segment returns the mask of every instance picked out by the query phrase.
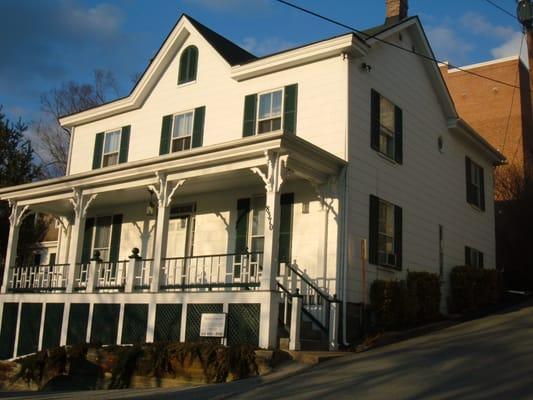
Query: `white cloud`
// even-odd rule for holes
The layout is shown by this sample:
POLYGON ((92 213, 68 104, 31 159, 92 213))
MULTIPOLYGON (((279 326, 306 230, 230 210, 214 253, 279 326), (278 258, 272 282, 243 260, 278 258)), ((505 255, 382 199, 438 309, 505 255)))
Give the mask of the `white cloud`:
POLYGON ((466 62, 469 54, 474 48, 474 46, 458 36, 456 32, 453 29, 446 26, 439 26, 435 27, 428 27, 426 31, 432 47, 437 57, 438 58, 443 61, 449 61, 453 64, 460 64, 466 62))
POLYGON ((289 48, 294 47, 294 43, 281 39, 277 37, 271 37, 259 40, 254 37, 247 37, 242 40, 241 46, 247 50, 255 54, 260 56, 273 53, 280 51, 285 50, 289 48))
MULTIPOLYGON (((514 32, 507 41, 506 41, 501 45, 492 49, 491 50, 491 54, 496 58, 501 58, 513 56, 518 55, 522 43, 524 39, 524 35, 520 32, 514 32)), ((523 43, 522 48, 522 52, 521 56, 523 60, 527 63, 528 59, 527 54, 527 47, 525 43, 523 43)))
POLYGON ((478 35, 487 35, 498 38, 507 38, 514 34, 515 30, 510 26, 495 25, 491 23, 482 15, 470 12, 463 15, 461 19, 461 23, 465 28, 478 35))

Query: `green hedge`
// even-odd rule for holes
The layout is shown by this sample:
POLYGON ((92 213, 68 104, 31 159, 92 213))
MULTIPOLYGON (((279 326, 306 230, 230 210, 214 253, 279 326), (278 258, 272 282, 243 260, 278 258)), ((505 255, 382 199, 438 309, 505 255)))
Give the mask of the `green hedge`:
POLYGON ((388 329, 403 328, 423 323, 435 321, 440 318, 440 282, 438 276, 435 274, 424 272, 409 272, 406 280, 395 280, 389 281, 377 280, 372 283, 370 290, 370 300, 375 320, 375 326, 379 329, 388 329))
POLYGON ((458 266, 453 268, 450 274, 450 296, 448 300, 449 311, 453 313, 460 313, 476 311, 498 303, 501 299, 503 291, 502 278, 499 271, 491 269, 483 269, 464 266, 458 266))

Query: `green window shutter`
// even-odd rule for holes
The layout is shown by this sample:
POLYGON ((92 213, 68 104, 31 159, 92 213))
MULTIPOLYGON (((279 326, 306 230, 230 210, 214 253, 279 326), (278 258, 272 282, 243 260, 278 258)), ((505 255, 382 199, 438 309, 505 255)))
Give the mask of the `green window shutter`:
POLYGON ((249 197, 244 199, 239 199, 237 203, 237 212, 236 233, 235 252, 237 254, 246 252, 248 249, 247 239, 248 223, 248 216, 250 208, 250 201, 249 197))
POLYGON ((404 163, 403 162, 403 113, 402 109, 396 106, 395 109, 395 161, 400 164, 404 163))
POLYGON ((172 121, 173 115, 168 115, 163 117, 162 121, 162 125, 160 141, 160 147, 159 154, 161 155, 168 154, 170 151, 171 132, 172 126, 172 121))
POLYGON ((122 222, 123 218, 122 214, 118 214, 113 216, 112 223, 111 243, 110 250, 109 261, 114 262, 119 261, 120 246, 121 238, 121 234, 122 222))
POLYGON ((281 208, 280 213, 280 223, 279 246, 278 259, 281 264, 283 262, 287 263, 291 263, 291 245, 292 221, 294 198, 294 193, 281 194, 280 203, 281 208))
POLYGON ((466 184, 467 202, 469 203, 473 203, 473 195, 472 190, 471 177, 472 163, 469 157, 465 157, 465 164, 466 180, 466 184))
POLYGON ((198 49, 194 46, 188 46, 183 52, 180 58, 179 70, 178 77, 178 84, 181 84, 196 80, 197 75, 198 55, 198 49))
POLYGON ((255 135, 256 127, 256 117, 257 97, 257 94, 245 96, 244 109, 243 134, 243 137, 246 137, 255 135))
POLYGON ((481 190, 480 199, 480 206, 481 210, 485 211, 485 194, 484 175, 484 171, 481 167, 480 182, 480 186, 481 190))
POLYGON ((285 133, 296 134, 297 110, 298 84, 293 84, 295 85, 286 86, 284 92, 284 119, 283 128, 285 133))
POLYGON ((103 149, 105 133, 103 132, 101 133, 96 134, 95 141, 93 156, 93 165, 92 170, 96 169, 101 168, 102 162, 103 149))
POLYGON ((124 163, 128 161, 129 144, 130 140, 130 136, 131 126, 130 125, 122 127, 121 137, 120 148, 119 159, 119 163, 124 163))
POLYGON ((470 266, 471 262, 471 251, 470 247, 466 246, 465 247, 465 266, 470 266))
POLYGON ((371 148, 375 150, 379 151, 379 144, 380 122, 380 94, 372 88, 371 93, 371 148))
POLYGON ((192 139, 192 148, 201 147, 203 144, 203 139, 205 119, 205 106, 201 106, 203 107, 196 108, 194 114, 193 130, 192 139))
POLYGON ((379 237, 378 233, 379 211, 379 200, 376 196, 370 195, 369 218, 369 235, 368 242, 369 252, 368 257, 369 259, 369 263, 377 265, 378 263, 378 243, 379 237))
POLYGON ((402 226, 403 222, 402 221, 403 217, 402 208, 398 206, 394 206, 394 248, 396 260, 396 266, 398 269, 402 269, 402 264, 403 242, 403 230, 402 226))
POLYGON ((95 223, 95 218, 87 218, 85 223, 84 236, 82 252, 82 256, 81 263, 88 263, 92 257, 91 252, 92 244, 93 230, 95 223))

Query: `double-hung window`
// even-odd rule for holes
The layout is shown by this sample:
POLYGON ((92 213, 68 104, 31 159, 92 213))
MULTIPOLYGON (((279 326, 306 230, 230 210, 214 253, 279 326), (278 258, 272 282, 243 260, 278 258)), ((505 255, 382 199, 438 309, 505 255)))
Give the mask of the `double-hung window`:
POLYGON ((473 205, 481 210, 485 210, 484 178, 484 172, 483 168, 474 162, 468 157, 466 157, 466 173, 467 195, 467 202, 473 205))
POLYGON ((401 164, 403 160, 403 113, 401 109, 388 99, 380 94, 376 91, 372 89, 371 96, 371 147, 388 158, 396 162, 401 164))
POLYGON ((391 204, 382 200, 379 200, 378 238, 378 260, 380 265, 392 266, 396 266, 394 242, 395 237, 394 230, 394 206, 391 204))
POLYGON ((187 150, 191 148, 192 141, 193 127, 194 111, 187 112, 173 116, 173 122, 171 144, 171 152, 177 152, 187 150))
POLYGON ((93 242, 93 255, 95 250, 100 252, 100 258, 104 261, 109 261, 110 249, 111 236, 112 216, 103 216, 101 217, 97 217, 95 221, 94 237, 93 242))
POLYGON ((465 247, 465 265, 468 266, 476 268, 483 268, 484 260, 484 256, 482 252, 476 249, 466 246, 465 247))
POLYGON ((118 164, 119 160, 120 145, 121 137, 121 129, 110 131, 105 133, 103 152, 102 166, 104 167, 118 164))
POLYGON ((259 134, 263 133, 279 131, 282 127, 282 117, 283 89, 279 89, 268 93, 259 94, 259 101, 257 121, 257 131, 259 134))
POLYGON ((264 239, 265 217, 265 204, 266 200, 264 196, 258 196, 251 199, 251 216, 250 221, 251 225, 249 230, 250 234, 249 241, 249 247, 251 250, 251 252, 263 252, 264 246, 264 239))
POLYGON ((378 265, 400 269, 402 268, 402 208, 372 195, 370 196, 369 225, 369 260, 371 264, 378 265))

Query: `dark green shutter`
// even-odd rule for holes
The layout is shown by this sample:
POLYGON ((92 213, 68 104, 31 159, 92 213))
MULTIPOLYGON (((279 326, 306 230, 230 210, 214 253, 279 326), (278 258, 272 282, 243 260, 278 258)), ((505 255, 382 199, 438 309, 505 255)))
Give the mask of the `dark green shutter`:
POLYGON ((170 151, 171 132, 172 126, 172 121, 173 115, 168 115, 163 117, 162 121, 162 125, 160 141, 160 147, 159 154, 161 155, 168 154, 170 151))
POLYGON ((398 269, 402 269, 403 238, 402 239, 403 234, 402 221, 402 208, 398 206, 394 206, 394 248, 396 260, 396 266, 398 269))
POLYGON ((198 49, 194 46, 188 46, 183 52, 180 58, 179 70, 178 77, 178 84, 181 84, 196 80, 197 75, 198 55, 198 49))
POLYGON ((402 109, 396 106, 395 109, 395 161, 400 164, 404 163, 403 162, 403 113, 402 109))
POLYGON ((93 156, 93 170, 96 169, 101 168, 104 142, 105 133, 101 132, 103 133, 100 133, 96 134, 95 141, 93 156))
POLYGON ((469 203, 473 203, 472 187, 471 178, 472 163, 469 157, 465 157, 465 161, 466 181, 467 201, 469 203))
POLYGON ((379 151, 379 146, 380 124, 380 94, 372 88, 371 93, 371 147, 375 150, 379 151))
POLYGON ((237 215, 236 232, 235 253, 245 253, 248 249, 247 241, 248 221, 248 216, 250 208, 250 201, 249 197, 244 199, 239 199, 237 203, 237 215))
POLYGON ((378 231, 379 209, 379 200, 376 196, 370 195, 369 218, 369 237, 368 242, 369 252, 368 256, 370 264, 378 264, 378 242, 379 238, 378 231))
POLYGON ((188 81, 195 81, 197 77, 198 55, 198 51, 196 47, 192 46, 190 48, 188 74, 188 78, 187 76, 188 81))
POLYGON ((485 211, 485 194, 484 175, 484 170, 480 167, 479 166, 480 170, 480 206, 481 210, 485 211))
POLYGON ((95 224, 95 218, 87 218, 85 224, 83 244, 82 253, 82 258, 81 263, 88 263, 92 257, 91 253, 92 243, 93 232, 93 228, 95 224))
POLYGON ((255 135, 256 125, 256 117, 257 97, 257 94, 245 96, 244 109, 243 134, 243 137, 246 137, 255 135))
POLYGON ((119 159, 119 163, 124 163, 128 161, 129 144, 130 140, 130 135, 131 127, 129 124, 128 126, 124 126, 122 129, 121 136, 120 148, 119 159))
POLYGON ((286 86, 284 96, 284 122, 283 127, 285 133, 296 134, 297 110, 298 84, 293 84, 295 85, 286 86))
POLYGON ((465 266, 470 266, 471 264, 471 251, 470 247, 466 246, 465 247, 465 266))
POLYGON ((281 195, 280 202, 280 222, 279 245, 278 259, 280 263, 291 263, 291 241, 292 221, 294 197, 294 193, 286 193, 281 195))
POLYGON ((205 121, 205 106, 201 106, 203 107, 196 108, 194 114, 193 130, 192 139, 192 148, 201 147, 203 144, 204 125, 205 121))
POLYGON ((114 262, 119 261, 120 246, 121 238, 121 234, 122 222, 123 218, 122 214, 113 215, 112 224, 111 243, 109 261, 114 262))

